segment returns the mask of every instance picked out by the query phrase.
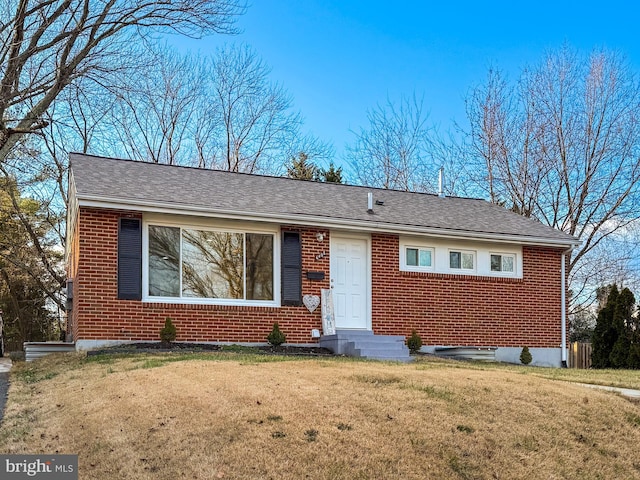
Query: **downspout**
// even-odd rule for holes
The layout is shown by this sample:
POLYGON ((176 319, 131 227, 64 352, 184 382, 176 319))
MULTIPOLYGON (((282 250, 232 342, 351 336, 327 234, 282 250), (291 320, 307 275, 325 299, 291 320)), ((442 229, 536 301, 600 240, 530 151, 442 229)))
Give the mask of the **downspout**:
POLYGON ((562 252, 561 257, 561 368, 567 368, 567 329, 566 306, 566 255, 571 253, 575 246, 573 246, 562 252))

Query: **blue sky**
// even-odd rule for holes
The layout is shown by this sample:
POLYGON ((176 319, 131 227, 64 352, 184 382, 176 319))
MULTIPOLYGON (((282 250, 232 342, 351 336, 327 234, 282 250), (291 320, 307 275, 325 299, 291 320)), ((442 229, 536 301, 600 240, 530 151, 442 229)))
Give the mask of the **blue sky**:
POLYGON ((458 2, 349 0, 255 0, 238 24, 243 33, 235 37, 212 37, 190 43, 192 50, 207 54, 223 42, 243 42, 251 45, 272 68, 272 80, 279 82, 293 95, 296 109, 302 111, 308 131, 334 144, 339 164, 346 143, 354 140, 351 131, 367 126, 366 112, 387 99, 397 100, 402 95, 416 95, 424 98, 424 107, 430 113, 429 122, 446 131, 454 121, 465 124, 464 100, 469 88, 483 81, 489 66, 498 66, 515 79, 522 67, 540 60, 546 50, 558 48, 566 43, 585 52, 601 47, 619 50, 625 54, 636 71, 640 72, 639 8, 632 1, 582 2, 549 1, 519 2, 458 2))

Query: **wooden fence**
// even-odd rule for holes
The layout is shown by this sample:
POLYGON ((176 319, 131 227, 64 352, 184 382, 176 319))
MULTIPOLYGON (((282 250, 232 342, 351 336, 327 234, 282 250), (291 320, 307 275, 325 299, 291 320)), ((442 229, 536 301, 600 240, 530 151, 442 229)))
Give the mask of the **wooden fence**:
POLYGON ((568 364, 569 368, 587 369, 591 368, 591 357, 592 347, 590 343, 573 342, 569 344, 568 359, 568 364))

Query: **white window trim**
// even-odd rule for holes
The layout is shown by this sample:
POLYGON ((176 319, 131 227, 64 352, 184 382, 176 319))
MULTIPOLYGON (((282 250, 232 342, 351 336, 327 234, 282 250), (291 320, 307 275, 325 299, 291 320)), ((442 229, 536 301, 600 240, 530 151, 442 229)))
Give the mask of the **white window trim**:
POLYGON ((514 253, 503 252, 493 251, 489 251, 489 264, 488 269, 491 275, 491 276, 502 277, 516 277, 518 274, 518 256, 514 253), (502 257, 511 257, 513 260, 513 271, 510 272, 502 270, 500 271, 495 271, 491 270, 491 256, 498 255, 502 257))
POLYGON ((408 243, 400 242, 400 271, 419 272, 435 272, 435 248, 431 246, 423 245, 415 243, 408 243), (406 258, 406 251, 408 248, 412 248, 420 250, 427 250, 431 252, 431 266, 427 267, 417 266, 411 265, 407 265, 406 258))
POLYGON ((513 244, 499 244, 494 242, 464 241, 443 238, 408 236, 400 235, 399 240, 398 261, 399 271, 419 272, 452 275, 468 275, 498 278, 523 279, 523 250, 521 245, 513 244), (406 247, 411 248, 428 248, 433 249, 432 258, 433 266, 432 270, 418 270, 414 267, 406 266, 406 247), (452 252, 469 252, 474 254, 474 270, 450 269, 450 254, 452 252), (514 257, 514 272, 491 272, 490 267, 490 254, 508 255, 514 257))
MULTIPOLYGON (((192 222, 176 220, 170 221, 153 217, 143 219, 142 254, 143 265, 142 274, 142 301, 148 303, 188 304, 254 306, 281 307, 280 254, 280 240, 279 229, 265 227, 257 229, 253 224, 238 224, 203 222, 199 219, 192 222), (182 297, 162 297, 149 295, 149 225, 168 227, 173 227, 182 229, 191 229, 243 234, 254 233, 273 236, 273 300, 256 300, 234 299, 206 298, 182 297)), ((182 291, 182 284, 179 289, 182 291)), ((180 246, 182 250, 182 241, 180 246)), ((246 250, 244 254, 246 259, 246 250)))
POLYGON ((475 274, 477 267, 477 252, 473 250, 462 249, 456 248, 449 248, 448 251, 448 264, 447 266, 450 273, 457 274, 475 274), (466 254, 471 254, 473 258, 473 269, 467 269, 462 267, 462 257, 461 260, 461 268, 452 268, 450 261, 450 253, 455 253, 466 254))

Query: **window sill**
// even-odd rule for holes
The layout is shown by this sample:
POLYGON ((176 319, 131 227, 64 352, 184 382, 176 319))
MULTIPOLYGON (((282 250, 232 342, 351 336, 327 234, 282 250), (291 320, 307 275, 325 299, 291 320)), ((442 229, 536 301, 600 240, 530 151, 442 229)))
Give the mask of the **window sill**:
POLYGON ((399 272, 402 277, 420 277, 438 279, 451 279, 469 281, 486 281, 514 283, 523 283, 523 277, 510 276, 484 275, 468 273, 453 273, 431 272, 417 272, 400 270, 399 272))
POLYGON ((185 305, 188 306, 213 306, 236 307, 270 307, 272 308, 281 306, 279 302, 271 301, 249 301, 227 300, 178 298, 166 297, 147 297, 142 299, 142 303, 149 304, 185 305))
POLYGON ((409 267, 404 266, 400 268, 401 273, 402 272, 423 273, 435 273, 435 271, 433 268, 429 268, 409 267))

